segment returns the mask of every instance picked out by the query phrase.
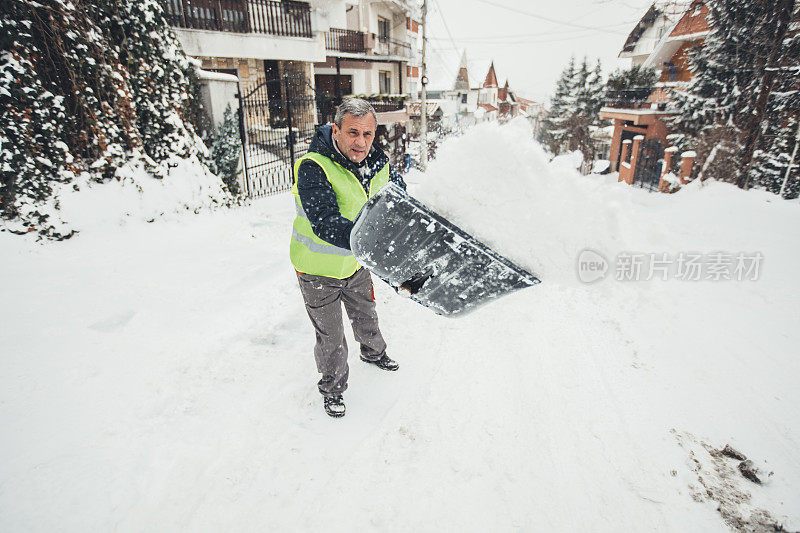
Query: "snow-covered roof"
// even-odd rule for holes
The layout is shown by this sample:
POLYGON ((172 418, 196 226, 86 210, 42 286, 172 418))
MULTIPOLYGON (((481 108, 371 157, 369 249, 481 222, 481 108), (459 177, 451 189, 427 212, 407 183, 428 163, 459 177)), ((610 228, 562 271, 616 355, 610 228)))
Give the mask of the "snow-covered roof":
MULTIPOLYGON (((626 40, 618 57, 631 57, 637 54, 636 49, 640 47, 640 40, 647 34, 651 34, 659 28, 668 27, 664 34, 668 36, 685 11, 690 0, 661 0, 654 3, 648 8, 639 21, 634 27, 626 40)), ((656 38, 661 37, 658 34, 656 38)))
POLYGON ((498 87, 498 82, 493 63, 493 60, 492 62, 486 76, 483 86, 485 88, 489 88, 498 87))
MULTIPOLYGON (((433 117, 437 110, 441 109, 443 114, 444 114, 446 110, 445 108, 448 101, 442 100, 426 100, 427 117, 433 117)), ((411 116, 420 116, 421 101, 408 103, 408 114, 411 116)))

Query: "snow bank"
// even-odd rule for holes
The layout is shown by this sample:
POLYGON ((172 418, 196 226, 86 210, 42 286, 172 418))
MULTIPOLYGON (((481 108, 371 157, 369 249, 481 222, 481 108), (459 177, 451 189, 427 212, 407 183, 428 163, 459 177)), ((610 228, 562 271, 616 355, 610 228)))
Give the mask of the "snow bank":
POLYGON ((374 284, 382 331, 401 370, 390 374, 358 361, 358 343, 346 332, 351 351, 346 418, 332 420, 322 410, 313 355, 314 337, 287 251, 295 211, 290 194, 252 201, 248 206, 181 216, 175 205, 205 205, 216 186, 200 174, 159 181, 143 176, 99 186, 82 184, 69 209, 90 230, 79 238, 43 246, 0 232, 0 279, 7 280, 0 317, 0 531, 173 530, 210 531, 728 531, 732 524, 752 531, 754 521, 800 530, 799 342, 800 288, 798 284, 800 205, 760 191, 742 191, 728 184, 692 182, 674 195, 648 193, 614 182, 614 175, 583 177, 550 164, 523 128, 515 123, 502 128, 486 125, 446 143, 427 175, 413 174, 426 198, 451 205, 476 233, 488 234, 543 274, 543 284, 500 299, 459 320, 438 317, 379 282, 374 284), (607 255, 618 248, 644 252, 740 250, 764 253, 763 275, 751 282, 622 282, 612 279, 576 287, 575 250, 585 244, 607 255), (729 443, 762 470, 762 486, 743 478, 733 460, 718 454, 729 443), (161 213, 176 223, 148 224, 143 220, 161 213), (104 215, 80 212, 106 207, 104 215))
POLYGON ((732 227, 742 225, 742 210, 756 217, 765 203, 779 199, 774 195, 753 190, 745 191, 722 182, 694 182, 673 195, 657 194, 616 182, 616 174, 582 176, 576 169, 581 163, 580 153, 569 153, 550 160, 539 144, 535 142, 528 122, 520 119, 501 126, 495 123, 483 123, 467 131, 465 135, 445 140, 424 176, 411 175, 411 181, 420 183, 411 193, 438 212, 492 247, 538 275, 545 281, 574 286, 580 283, 574 272, 577 257, 586 248, 597 250, 610 259, 625 251, 653 251, 675 253, 686 250, 685 242, 665 237, 677 228, 688 235, 696 230, 690 222, 698 217, 713 219, 732 227))
POLYGON ((414 195, 438 212, 519 264, 546 278, 560 277, 566 282, 575 279, 571 272, 566 276, 560 276, 561 265, 571 262, 583 248, 612 243, 618 236, 618 213, 627 196, 606 185, 608 180, 581 176, 576 169, 581 163, 580 154, 571 153, 550 161, 546 153, 534 140, 529 123, 524 120, 515 120, 503 126, 493 123, 483 123, 469 130, 465 135, 447 140, 440 146, 437 157, 430 165, 424 179, 414 195), (613 194, 622 198, 607 202, 598 201, 598 196, 613 194))
POLYGON ((230 198, 224 189, 220 179, 199 162, 196 157, 184 159, 178 158, 172 161, 166 176, 160 179, 154 177, 140 164, 132 163, 118 169, 115 180, 103 183, 92 181, 87 173, 79 176, 72 183, 62 186, 58 193, 60 208, 59 216, 65 224, 78 231, 85 231, 93 227, 125 224, 127 220, 134 220, 150 222, 162 218, 173 218, 181 212, 195 212, 229 202, 230 198))

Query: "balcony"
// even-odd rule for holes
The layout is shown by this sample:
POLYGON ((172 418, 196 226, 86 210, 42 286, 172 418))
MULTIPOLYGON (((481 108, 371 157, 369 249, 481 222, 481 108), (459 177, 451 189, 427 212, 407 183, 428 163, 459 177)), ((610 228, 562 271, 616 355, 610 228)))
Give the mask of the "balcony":
POLYGON ((304 2, 284 0, 166 0, 166 17, 172 27, 193 30, 208 30, 222 32, 268 34, 277 36, 313 38, 310 4, 304 2))
POLYGON ((335 28, 331 28, 329 32, 326 32, 325 37, 326 49, 330 51, 363 54, 367 52, 366 41, 366 36, 363 32, 351 30, 335 28))
POLYGON ((367 34, 359 31, 336 28, 331 28, 325 35, 326 51, 359 54, 372 54, 380 56, 389 56, 409 59, 413 57, 410 43, 383 37, 376 39, 374 34, 367 34))
POLYGON ((405 96, 383 96, 380 95, 376 96, 363 96, 362 98, 369 102, 373 107, 377 113, 400 111, 405 109, 405 96))
POLYGON ((653 86, 644 86, 630 89, 611 91, 607 94, 604 104, 604 109, 613 109, 628 110, 642 112, 657 112, 666 110, 667 102, 662 90, 653 86))
POLYGON ((377 55, 396 56, 410 59, 412 56, 412 51, 411 46, 409 43, 387 38, 379 38, 376 44, 374 51, 377 55))

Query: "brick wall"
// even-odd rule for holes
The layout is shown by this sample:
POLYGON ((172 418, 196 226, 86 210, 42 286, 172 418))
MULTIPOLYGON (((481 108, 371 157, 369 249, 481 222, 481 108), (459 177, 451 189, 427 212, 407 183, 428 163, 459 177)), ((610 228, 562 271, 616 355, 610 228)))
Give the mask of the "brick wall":
POLYGON ((215 69, 236 70, 241 82, 245 84, 249 82, 255 81, 255 79, 264 77, 264 68, 262 60, 246 58, 229 58, 205 57, 200 59, 202 60, 202 69, 215 69))
POLYGON ((689 7, 670 35, 672 36, 689 35, 709 30, 708 22, 706 18, 708 14, 708 8, 704 5, 702 1, 695 1, 689 7))

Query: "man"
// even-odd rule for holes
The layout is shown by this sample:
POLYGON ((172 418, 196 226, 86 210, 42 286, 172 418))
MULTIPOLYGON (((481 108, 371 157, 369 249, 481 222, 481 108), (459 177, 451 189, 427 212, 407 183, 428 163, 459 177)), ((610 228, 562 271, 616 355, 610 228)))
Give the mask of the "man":
POLYGON ((389 167, 387 155, 378 147, 373 145, 377 124, 376 113, 369 103, 361 99, 349 98, 337 110, 333 125, 326 125, 319 128, 306 154, 295 163, 293 192, 297 214, 293 227, 290 256, 296 270, 306 309, 316 333, 315 357, 317 368, 322 376, 318 383, 326 413, 334 418, 344 416, 345 408, 341 394, 346 390, 349 371, 341 307, 342 303, 352 324, 355 339, 360 343, 362 360, 384 370, 395 371, 399 365, 386 355, 386 344, 379 330, 371 278, 369 272, 357 263, 350 249, 350 236, 354 220, 364 203, 390 180, 405 188, 402 178, 389 167))

